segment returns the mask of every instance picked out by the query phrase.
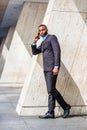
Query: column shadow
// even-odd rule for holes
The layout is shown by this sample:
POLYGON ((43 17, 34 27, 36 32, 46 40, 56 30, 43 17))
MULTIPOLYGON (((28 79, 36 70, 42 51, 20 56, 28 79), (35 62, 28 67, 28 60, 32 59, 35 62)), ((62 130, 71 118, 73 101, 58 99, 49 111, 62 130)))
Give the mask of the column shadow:
POLYGON ((5 60, 3 56, 1 56, 0 59, 0 80, 1 78, 1 77, 5 63, 5 60))
POLYGON ((73 0, 75 4, 78 9, 79 12, 82 17, 82 18, 87 25, 87 0, 81 1, 83 0, 77 1, 78 0, 73 0))
POLYGON ((61 66, 61 67, 58 78, 57 83, 56 85, 58 90, 64 98, 66 102, 70 104, 72 106, 71 113, 71 114, 76 115, 81 115, 82 113, 82 115, 87 113, 87 109, 83 98, 81 93, 80 90, 79 86, 78 86, 69 72, 63 63, 62 61, 61 66))
POLYGON ((2 53, 4 45, 4 40, 0 47, 0 79, 3 71, 3 70, 5 62, 5 60, 3 56, 2 57, 2 53))

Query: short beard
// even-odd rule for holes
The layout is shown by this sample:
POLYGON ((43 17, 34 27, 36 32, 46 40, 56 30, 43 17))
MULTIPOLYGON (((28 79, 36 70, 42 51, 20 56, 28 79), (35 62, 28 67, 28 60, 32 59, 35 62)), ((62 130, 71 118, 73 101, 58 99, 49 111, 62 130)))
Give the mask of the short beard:
POLYGON ((44 37, 48 34, 47 30, 44 35, 41 37, 44 37))

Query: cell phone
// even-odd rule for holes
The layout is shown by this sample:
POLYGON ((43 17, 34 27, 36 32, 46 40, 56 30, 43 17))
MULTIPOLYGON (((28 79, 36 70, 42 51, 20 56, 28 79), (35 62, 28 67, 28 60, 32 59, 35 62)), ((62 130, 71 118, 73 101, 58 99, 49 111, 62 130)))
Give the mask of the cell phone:
POLYGON ((35 39, 39 40, 40 38, 39 32, 35 37, 35 39))
POLYGON ((38 36, 37 34, 38 39, 40 39, 40 35, 38 31, 38 36))

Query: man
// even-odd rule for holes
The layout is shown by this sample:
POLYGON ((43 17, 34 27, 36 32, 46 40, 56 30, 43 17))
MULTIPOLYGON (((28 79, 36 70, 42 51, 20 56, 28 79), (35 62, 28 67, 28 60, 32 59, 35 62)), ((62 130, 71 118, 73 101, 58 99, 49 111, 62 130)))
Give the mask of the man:
POLYGON ((54 110, 55 106, 55 100, 57 100, 57 101, 63 109, 64 111, 63 118, 65 118, 69 116, 71 106, 65 102, 63 98, 56 88, 56 82, 58 74, 60 67, 60 48, 59 43, 56 36, 54 35, 49 35, 48 32, 47 26, 43 24, 42 24, 38 26, 38 36, 37 34, 34 38, 34 40, 31 46, 32 48, 32 53, 35 55, 41 53, 43 54, 43 59, 44 73, 47 87, 48 95, 48 111, 45 115, 41 116, 38 116, 43 119, 51 118, 55 118, 54 110), (36 44, 40 37, 44 38, 43 39, 43 40, 40 46, 38 48, 36 44))

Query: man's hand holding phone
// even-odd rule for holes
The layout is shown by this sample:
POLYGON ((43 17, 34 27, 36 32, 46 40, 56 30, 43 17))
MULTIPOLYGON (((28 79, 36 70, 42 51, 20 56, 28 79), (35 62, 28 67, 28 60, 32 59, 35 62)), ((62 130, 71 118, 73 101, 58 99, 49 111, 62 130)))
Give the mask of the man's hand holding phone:
POLYGON ((36 43, 40 38, 39 39, 39 34, 37 34, 36 36, 35 34, 34 41, 32 42, 36 43))

